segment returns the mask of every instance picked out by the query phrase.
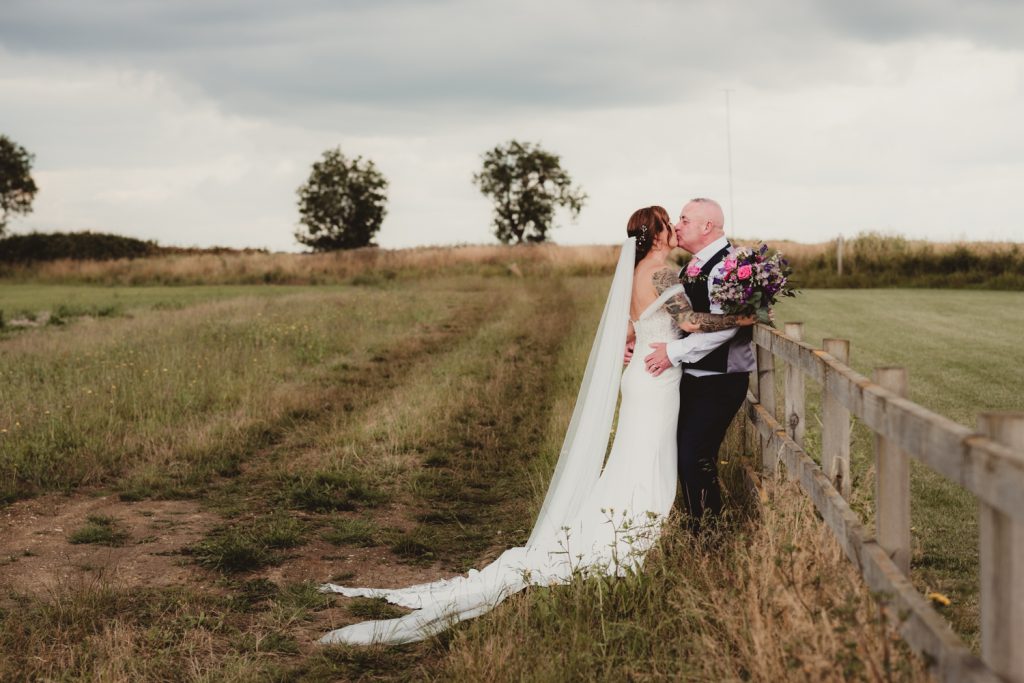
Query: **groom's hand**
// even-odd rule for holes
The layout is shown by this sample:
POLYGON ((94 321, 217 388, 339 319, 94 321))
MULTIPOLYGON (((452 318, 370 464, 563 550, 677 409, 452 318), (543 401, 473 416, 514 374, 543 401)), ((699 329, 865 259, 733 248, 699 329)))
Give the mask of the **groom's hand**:
POLYGON ((665 343, 653 343, 649 345, 654 351, 644 358, 645 366, 648 372, 656 377, 673 365, 667 355, 665 343))
POLYGON ((632 341, 627 341, 624 354, 624 365, 628 365, 630 362, 634 352, 635 344, 635 340, 630 340, 632 341))

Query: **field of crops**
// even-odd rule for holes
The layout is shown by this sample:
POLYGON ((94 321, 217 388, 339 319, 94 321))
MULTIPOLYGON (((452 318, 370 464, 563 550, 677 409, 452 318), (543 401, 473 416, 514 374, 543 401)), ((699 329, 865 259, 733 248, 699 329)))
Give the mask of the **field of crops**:
MULTIPOLYGON (((641 575, 622 580, 581 580, 565 588, 526 591, 485 617, 428 642, 395 648, 321 648, 315 638, 338 625, 396 612, 378 601, 336 598, 315 593, 319 581, 401 585, 444 577, 484 563, 526 537, 562 439, 607 285, 605 276, 549 273, 523 278, 497 266, 492 273, 422 278, 366 278, 360 285, 288 286, 93 287, 31 284, 3 285, 0 304, 8 323, 0 332, 0 646, 0 679, 271 680, 531 678, 749 680, 920 680, 922 667, 885 633, 876 607, 807 505, 781 482, 752 497, 740 486, 739 467, 752 453, 737 431, 723 457, 732 513, 721 535, 702 546, 672 531, 641 575)), ((809 341, 828 335, 852 339, 852 364, 863 372, 880 363, 909 367, 912 399, 970 425, 979 409, 1024 407, 1015 389, 1024 377, 1014 345, 1024 332, 1023 294, 1001 292, 816 290, 780 309, 779 319, 803 319, 809 341)), ((946 613, 967 639, 976 637, 976 532, 971 502, 924 471, 914 473, 915 582, 952 597, 946 613)), ((864 512, 870 511, 869 442, 856 430, 855 472, 864 512)))

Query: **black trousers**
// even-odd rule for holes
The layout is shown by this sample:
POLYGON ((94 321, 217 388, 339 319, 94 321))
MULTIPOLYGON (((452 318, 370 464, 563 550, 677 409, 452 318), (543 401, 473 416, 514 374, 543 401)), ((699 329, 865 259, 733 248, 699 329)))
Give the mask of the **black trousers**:
POLYGON ((718 477, 718 453, 728 427, 742 404, 748 388, 748 373, 732 373, 696 377, 684 373, 680 383, 680 415, 677 428, 678 474, 682 485, 686 516, 685 525, 695 533, 700 531, 702 518, 706 514, 717 516, 722 508, 721 493, 718 477))

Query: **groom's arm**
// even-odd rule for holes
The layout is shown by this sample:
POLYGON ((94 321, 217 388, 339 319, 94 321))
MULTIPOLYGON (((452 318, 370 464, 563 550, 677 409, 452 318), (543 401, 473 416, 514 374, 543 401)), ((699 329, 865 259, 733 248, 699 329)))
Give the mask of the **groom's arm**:
MULTIPOLYGON (((677 328, 687 332, 715 332, 737 327, 744 324, 750 324, 754 319, 740 315, 730 315, 713 311, 706 313, 700 313, 693 311, 692 304, 683 290, 665 301, 665 308, 675 321, 677 328)), ((681 284, 679 278, 671 268, 665 268, 655 272, 652 276, 652 281, 659 296, 665 293, 668 289, 681 284)))
POLYGON ((673 365, 677 366, 682 362, 693 363, 698 361, 730 339, 737 333, 738 329, 734 327, 729 329, 713 332, 692 334, 685 338, 672 341, 666 345, 666 352, 673 365))
MULTIPOLYGON (((729 327, 728 329, 692 334, 682 339, 674 340, 666 345, 666 352, 673 365, 678 366, 681 362, 693 363, 698 361, 717 348, 731 339, 738 331, 738 327, 729 327)), ((709 279, 712 283, 715 277, 720 275, 723 264, 719 262, 709 274, 709 279)), ((723 314, 723 309, 712 300, 710 307, 710 313, 723 314)))

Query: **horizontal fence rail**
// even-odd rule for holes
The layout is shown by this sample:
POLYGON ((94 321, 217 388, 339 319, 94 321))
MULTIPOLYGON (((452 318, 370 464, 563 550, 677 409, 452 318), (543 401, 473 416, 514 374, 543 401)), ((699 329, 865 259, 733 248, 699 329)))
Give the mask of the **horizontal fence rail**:
POLYGON ((908 644, 924 657, 939 680, 1024 683, 1024 414, 987 414, 980 416, 977 432, 907 400, 908 377, 903 368, 877 368, 872 381, 848 367, 849 341, 827 338, 819 350, 802 341, 802 324, 787 322, 784 333, 760 324, 753 330, 758 369, 743 413, 759 436, 764 472, 774 475, 780 463, 808 495, 851 562, 857 566, 868 586, 879 594, 886 614, 908 644), (975 657, 909 580, 911 544, 910 511, 910 459, 917 460, 974 494, 980 503, 980 527, 982 658, 975 657), (851 490, 849 467, 851 417, 855 417, 875 433, 875 510, 877 537, 871 536, 847 501, 851 490), (805 376, 821 385, 822 394, 821 467, 803 449, 805 376), (783 422, 776 418, 776 357, 786 363, 783 422))

